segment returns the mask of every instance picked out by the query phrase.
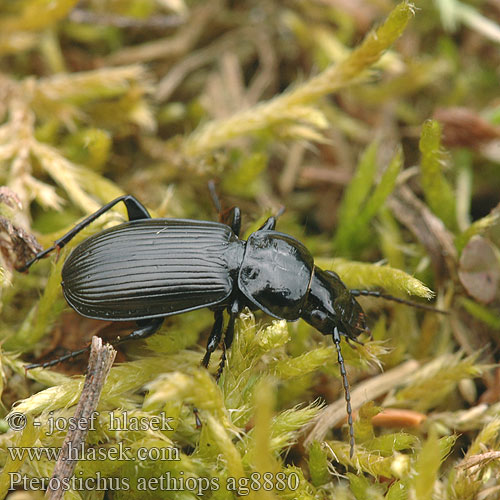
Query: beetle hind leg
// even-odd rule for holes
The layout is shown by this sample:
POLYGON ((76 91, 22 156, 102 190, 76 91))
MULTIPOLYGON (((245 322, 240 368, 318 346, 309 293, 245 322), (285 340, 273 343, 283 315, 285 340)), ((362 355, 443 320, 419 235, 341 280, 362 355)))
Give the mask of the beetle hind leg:
MULTIPOLYGON (((138 323, 139 328, 123 338, 118 338, 110 342, 111 345, 116 346, 130 340, 144 339, 155 333, 160 327, 163 322, 164 318, 156 318, 154 319, 145 321, 138 323)), ((51 367, 68 360, 73 359, 85 353, 90 351, 91 347, 89 344, 87 347, 81 349, 67 354, 50 361, 43 363, 35 363, 27 365, 24 369, 28 370, 39 367, 44 368, 51 367)))
POLYGON ((99 217, 112 208, 120 201, 124 203, 127 209, 128 216, 130 221, 151 218, 150 214, 144 206, 134 197, 130 195, 125 195, 119 197, 105 205, 95 212, 74 226, 70 231, 54 242, 52 246, 45 250, 37 254, 23 266, 17 269, 21 272, 27 271, 30 266, 35 262, 46 256, 53 251, 62 249, 68 242, 82 230, 99 217))
POLYGON ((162 317, 160 318, 155 318, 147 320, 137 321, 139 328, 128 335, 110 342, 114 347, 130 340, 135 340, 144 339, 152 335, 159 329, 165 319, 162 317))
POLYGON ((79 350, 71 352, 65 355, 59 357, 47 362, 41 363, 35 363, 29 364, 24 367, 25 371, 30 370, 36 368, 48 368, 71 359, 73 359, 85 353, 90 351, 91 347, 89 344, 88 346, 79 350))

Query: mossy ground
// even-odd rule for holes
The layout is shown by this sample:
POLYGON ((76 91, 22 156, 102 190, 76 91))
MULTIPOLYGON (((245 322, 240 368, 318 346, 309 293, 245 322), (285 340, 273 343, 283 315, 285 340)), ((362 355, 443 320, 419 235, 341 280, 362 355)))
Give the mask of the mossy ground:
POLYGON ((498 7, 489 2, 425 1, 418 4, 304 1, 190 2, 167 0, 109 0, 101 2, 66 0, 25 0, 0 6, 0 226, 2 230, 1 319, 0 497, 22 498, 20 491, 8 493, 13 479, 35 499, 56 463, 47 453, 62 445, 66 429, 50 431, 51 422, 69 420, 80 395, 86 360, 51 369, 24 371, 26 362, 56 357, 61 349, 79 349, 94 333, 108 340, 127 333, 133 327, 83 319, 67 307, 59 288, 63 257, 84 238, 125 218, 122 207, 105 215, 76 237, 60 256, 36 263, 27 275, 15 272, 39 242, 44 249, 86 215, 122 193, 132 193, 157 217, 216 219, 207 185, 213 178, 224 207, 241 206, 245 236, 285 206, 277 228, 296 237, 310 249, 320 267, 336 270, 350 288, 373 288, 421 301, 435 297, 436 306, 451 313, 446 316, 376 299, 361 298, 372 334, 363 336, 364 345, 343 345, 355 410, 356 451, 351 459, 345 425, 345 405, 333 342, 302 322, 289 324, 245 311, 237 322, 235 341, 219 384, 215 382, 216 354, 208 371, 199 367, 213 316, 206 310, 169 318, 157 334, 120 352, 102 393, 95 426, 87 438, 88 460, 79 460, 67 499, 127 498, 184 499, 205 498, 466 499, 499 497, 500 413, 497 355, 500 327, 498 289, 500 114, 498 78, 500 32, 498 7), (135 428, 131 422, 164 416, 170 419, 166 428, 135 428), (13 431, 13 411, 27 417, 25 430, 13 431), (129 423, 118 428, 111 423, 126 414, 129 423), (25 450, 46 450, 30 459, 25 450))

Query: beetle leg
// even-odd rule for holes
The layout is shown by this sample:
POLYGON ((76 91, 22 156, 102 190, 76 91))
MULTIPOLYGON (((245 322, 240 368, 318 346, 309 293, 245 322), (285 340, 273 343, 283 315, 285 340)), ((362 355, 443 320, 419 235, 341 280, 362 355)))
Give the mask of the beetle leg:
POLYGON ((222 352, 216 377, 216 382, 218 382, 222 374, 225 365, 226 357, 226 348, 225 341, 222 346, 222 352))
POLYGON ((73 351, 65 355, 59 357, 50 361, 42 363, 34 363, 26 365, 25 368, 26 371, 35 368, 46 368, 54 366, 58 364, 77 357, 85 353, 90 351, 91 347, 90 345, 77 351, 73 351))
POLYGON ((100 216, 111 209, 114 206, 121 201, 125 204, 127 209, 129 220, 135 220, 151 218, 150 214, 144 206, 134 197, 130 195, 124 195, 108 203, 73 227, 70 231, 54 242, 54 245, 36 255, 22 267, 18 269, 21 273, 25 271, 35 262, 57 249, 58 251, 62 248, 77 234, 100 216))
POLYGON ((199 409, 198 411, 197 407, 193 407, 193 412, 195 419, 195 423, 196 429, 200 429, 202 426, 202 422, 199 416, 199 409))
POLYGON ((159 318, 155 318, 138 322, 138 326, 142 326, 124 337, 117 339, 115 341, 109 342, 114 346, 119 345, 127 341, 132 340, 144 339, 150 336, 156 332, 160 327, 164 320, 164 317, 159 318))
POLYGON ((229 226, 235 234, 237 236, 239 236, 241 227, 241 212, 239 207, 233 207, 230 209, 223 211, 221 203, 216 190, 215 183, 212 179, 208 183, 208 188, 214 205, 219 215, 219 220, 220 222, 229 226))
POLYGON ((274 216, 270 216, 266 221, 258 230, 258 231, 265 230, 274 230, 276 226, 276 217, 274 216))
POLYGON ((150 219, 151 217, 149 212, 134 196, 130 195, 126 195, 123 201, 127 209, 128 217, 130 222, 131 221, 145 219, 150 219))
POLYGON ((239 237, 241 226, 241 212, 239 208, 235 206, 228 210, 220 214, 220 221, 230 227, 235 235, 239 237))
POLYGON ((223 311, 216 311, 214 314, 215 322, 213 326, 212 330, 208 339, 206 351, 205 355, 201 363, 201 365, 207 368, 210 360, 211 355, 215 350, 218 346, 220 342, 222 337, 223 327, 223 311))
POLYGON ((235 320, 237 316, 238 316, 242 309, 239 304, 239 303, 236 299, 231 306, 229 311, 230 315, 230 319, 226 331, 224 338, 224 344, 227 350, 231 347, 233 340, 234 334, 235 320))
POLYGON ((277 220, 284 212, 286 208, 282 206, 279 210, 275 216, 273 216, 269 217, 266 221, 258 230, 258 231, 265 230, 274 230, 276 226, 277 220))
POLYGON ((224 337, 224 345, 226 349, 230 348, 232 344, 234 336, 234 331, 236 315, 231 315, 224 337))
MULTIPOLYGON (((122 338, 109 342, 111 345, 116 346, 126 341, 146 338, 155 333, 159 328, 163 322, 164 318, 156 318, 143 323, 144 326, 134 331, 130 334, 122 338)), ((27 365, 24 369, 28 370, 39 367, 44 368, 50 367, 73 358, 90 351, 91 347, 90 345, 86 347, 72 352, 50 361, 43 363, 36 363, 27 365)))
POLYGON ((234 334, 234 328, 236 315, 231 314, 226 331, 224 337, 224 341, 222 347, 222 352, 216 377, 216 382, 218 382, 222 374, 223 370, 225 366, 226 358, 226 353, 227 349, 231 346, 233 340, 234 334))
POLYGON ((231 306, 230 312, 230 316, 227 328, 224 336, 224 340, 222 348, 222 353, 216 377, 216 381, 218 381, 223 371, 225 365, 226 359, 226 352, 231 346, 234 337, 234 333, 235 321, 240 311, 239 303, 236 300, 231 306))

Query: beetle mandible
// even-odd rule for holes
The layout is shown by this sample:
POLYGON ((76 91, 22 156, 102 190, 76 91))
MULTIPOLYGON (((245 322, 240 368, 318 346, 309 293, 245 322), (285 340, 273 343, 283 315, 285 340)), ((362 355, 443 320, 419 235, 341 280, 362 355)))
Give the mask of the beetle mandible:
MULTIPOLYGON (((221 222, 215 222, 180 219, 152 218, 146 208, 132 195, 124 195, 110 202, 78 224, 49 248, 36 255, 19 270, 24 272, 34 263, 54 250, 62 248, 80 231, 119 202, 123 202, 127 209, 129 221, 105 230, 88 238, 73 249, 63 265, 62 274, 63 293, 70 306, 83 316, 96 319, 115 321, 136 321, 139 328, 114 343, 149 337, 159 329, 165 317, 207 307, 214 311, 215 322, 209 337, 202 365, 207 368, 211 356, 223 338, 223 352, 217 378, 221 374, 225 361, 225 353, 232 343, 236 318, 244 307, 261 310, 275 318, 295 321, 301 318, 325 335, 331 335, 336 347, 345 396, 350 438, 350 455, 354 449, 354 435, 349 386, 340 344, 342 336, 354 341, 366 329, 364 312, 354 296, 373 295, 403 302, 407 301, 373 291, 348 289, 335 272, 323 270, 314 265, 313 258, 305 246, 292 236, 275 231, 276 217, 271 217, 245 241, 239 239, 241 221, 240 212, 236 207, 224 215, 221 222), (223 336, 223 311, 228 310, 229 320, 223 336)), ((40 366, 47 367, 85 352, 89 348, 84 348, 40 366)))

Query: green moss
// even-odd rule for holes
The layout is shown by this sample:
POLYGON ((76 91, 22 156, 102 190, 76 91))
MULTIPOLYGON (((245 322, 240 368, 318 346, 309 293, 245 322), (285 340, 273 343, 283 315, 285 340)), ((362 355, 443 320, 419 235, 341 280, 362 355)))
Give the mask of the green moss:
POLYGON ((420 142, 420 150, 422 154, 421 165, 421 179, 422 185, 426 199, 430 207, 450 229, 456 229, 456 215, 455 196, 451 187, 442 173, 442 164, 443 162, 441 149, 441 128, 438 122, 430 120, 423 124, 420 142))
POLYGON ((312 484, 317 487, 322 485, 329 481, 329 476, 327 454, 325 450, 319 442, 315 441, 309 449, 309 454, 308 465, 312 484))
POLYGON ((377 143, 372 143, 367 149, 361 159, 355 176, 345 194, 339 216, 339 224, 335 238, 334 243, 341 253, 349 255, 355 253, 370 236, 369 223, 382 207, 388 197, 394 189, 397 177, 401 169, 402 161, 401 151, 397 152, 385 170, 378 183, 374 187, 375 167, 375 158, 377 151, 377 143))

